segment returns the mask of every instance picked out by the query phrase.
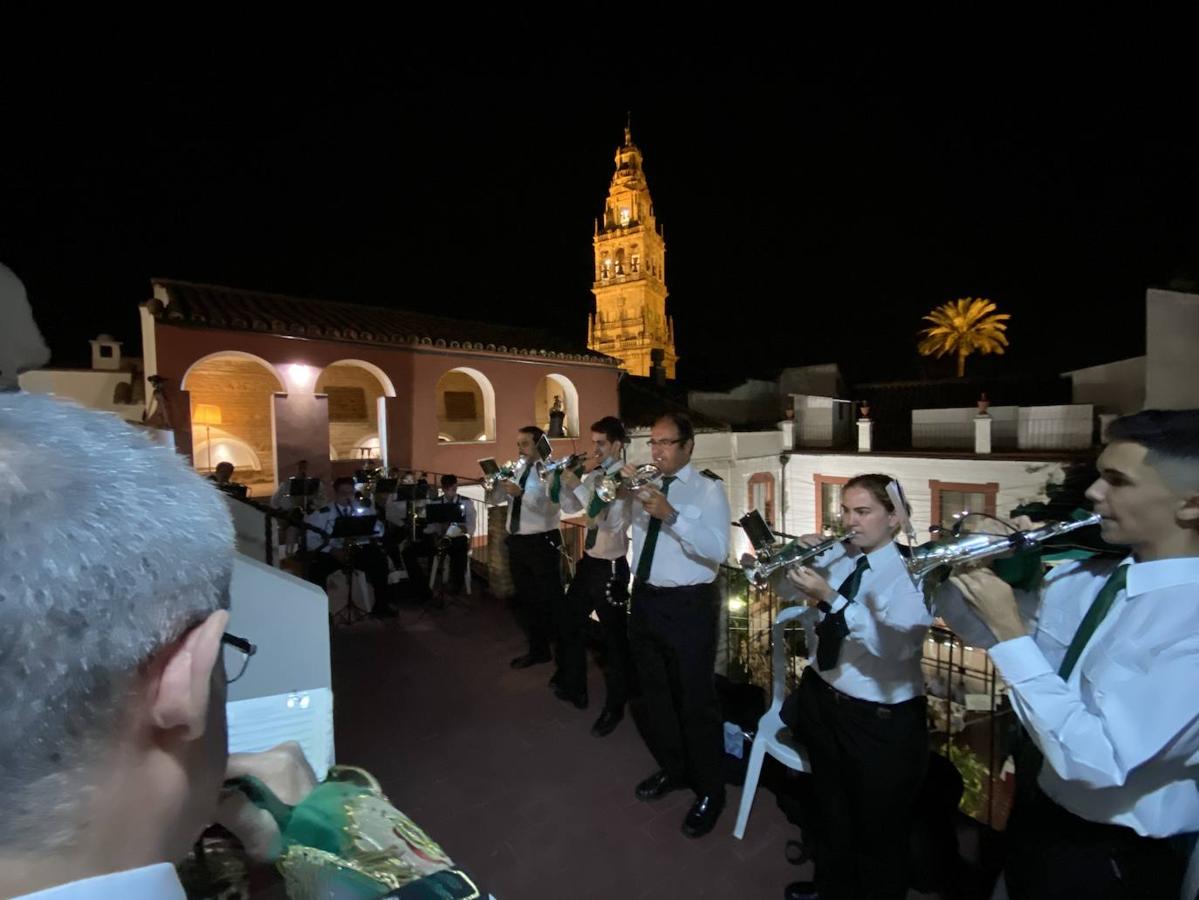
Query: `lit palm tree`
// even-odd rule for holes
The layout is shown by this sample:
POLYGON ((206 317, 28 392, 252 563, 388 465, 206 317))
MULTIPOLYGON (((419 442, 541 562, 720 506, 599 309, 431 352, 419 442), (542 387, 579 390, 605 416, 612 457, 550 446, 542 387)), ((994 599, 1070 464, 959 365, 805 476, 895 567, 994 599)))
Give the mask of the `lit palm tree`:
POLYGON ((957 356, 957 377, 963 377, 966 358, 973 353, 994 354, 1002 355, 1009 342, 1004 332, 1009 315, 996 312, 997 304, 982 298, 963 298, 943 304, 924 317, 932 326, 921 330, 922 338, 918 346, 919 355, 941 357, 951 353, 957 356))

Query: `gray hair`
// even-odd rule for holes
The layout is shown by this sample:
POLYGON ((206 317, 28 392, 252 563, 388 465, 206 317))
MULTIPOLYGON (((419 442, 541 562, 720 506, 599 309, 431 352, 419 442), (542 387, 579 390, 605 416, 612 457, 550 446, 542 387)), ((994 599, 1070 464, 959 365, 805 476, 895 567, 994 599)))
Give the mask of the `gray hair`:
POLYGON ((233 528, 222 495, 188 468, 179 456, 107 413, 91 411, 45 396, 0 392, 0 794, 8 807, 0 818, 0 848, 47 850, 70 841, 79 828, 88 789, 102 774, 89 770, 117 732, 132 682, 140 666, 228 602, 233 559, 233 528))

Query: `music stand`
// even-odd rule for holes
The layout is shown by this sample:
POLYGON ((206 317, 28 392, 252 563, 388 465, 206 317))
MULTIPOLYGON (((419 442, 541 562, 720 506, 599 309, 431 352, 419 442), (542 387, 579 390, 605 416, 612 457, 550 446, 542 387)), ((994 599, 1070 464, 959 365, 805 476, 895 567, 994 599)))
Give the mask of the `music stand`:
MULTIPOLYGON (((429 503, 426 508, 426 521, 428 525, 439 524, 449 525, 456 524, 465 524, 466 518, 464 506, 465 500, 459 498, 451 502, 437 502, 429 503)), ((441 581, 441 589, 438 593, 433 593, 433 586, 437 579, 437 575, 444 565, 448 553, 450 540, 444 534, 439 536, 439 541, 432 556, 429 580, 429 587, 434 599, 440 601, 439 606, 444 607, 445 585, 444 575, 441 581)))
MULTIPOLYGON (((331 539, 342 539, 350 545, 343 543, 343 548, 351 549, 354 543, 364 538, 374 537, 377 521, 376 516, 343 516, 334 520, 331 539)), ((353 590, 354 559, 352 553, 347 553, 341 569, 347 582, 347 605, 334 619, 336 624, 352 624, 366 617, 370 612, 355 604, 353 590)), ((376 604, 383 602, 384 598, 375 597, 376 604)))
POLYGON ((289 493, 294 509, 297 501, 304 512, 308 513, 312 512, 312 499, 318 494, 320 482, 319 478, 306 478, 299 476, 294 476, 289 479, 289 493))

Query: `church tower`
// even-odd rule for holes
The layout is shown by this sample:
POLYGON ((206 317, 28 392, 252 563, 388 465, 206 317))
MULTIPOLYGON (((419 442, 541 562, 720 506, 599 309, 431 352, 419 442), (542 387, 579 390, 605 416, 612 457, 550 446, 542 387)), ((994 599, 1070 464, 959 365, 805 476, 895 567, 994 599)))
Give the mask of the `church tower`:
POLYGON ((602 220, 597 220, 593 241, 595 271, 593 289, 597 306, 588 324, 588 347, 621 360, 623 368, 633 375, 651 375, 651 351, 661 349, 667 378, 675 378, 677 358, 675 350, 673 322, 666 314, 665 241, 657 225, 640 152, 632 140, 630 127, 625 128, 623 145, 618 148, 615 156, 616 170, 611 182, 602 220))

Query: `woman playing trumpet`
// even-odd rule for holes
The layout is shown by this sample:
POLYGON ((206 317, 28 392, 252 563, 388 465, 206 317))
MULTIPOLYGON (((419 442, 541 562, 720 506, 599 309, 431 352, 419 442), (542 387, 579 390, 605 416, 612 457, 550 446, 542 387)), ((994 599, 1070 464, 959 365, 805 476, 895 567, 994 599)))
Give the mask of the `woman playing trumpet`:
MULTIPOLYGON (((802 567, 787 570, 787 581, 797 588, 810 608, 802 619, 808 636, 809 661, 798 688, 785 702, 781 716, 810 754, 817 821, 813 823, 816 885, 820 897, 906 897, 908 835, 911 808, 924 775, 928 745, 921 651, 931 620, 921 591, 914 586, 894 539, 901 521, 886 491, 890 476, 870 474, 852 478, 842 489, 842 519, 851 536, 802 567)), ((802 897, 814 888, 804 883, 790 886, 788 896, 802 897)), ((814 534, 799 540, 813 546, 826 539, 814 534)))

